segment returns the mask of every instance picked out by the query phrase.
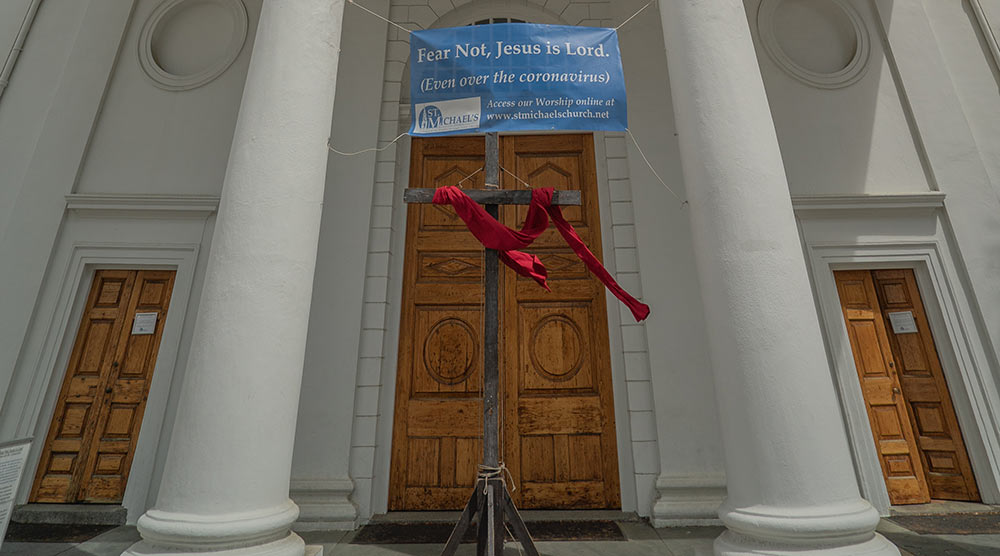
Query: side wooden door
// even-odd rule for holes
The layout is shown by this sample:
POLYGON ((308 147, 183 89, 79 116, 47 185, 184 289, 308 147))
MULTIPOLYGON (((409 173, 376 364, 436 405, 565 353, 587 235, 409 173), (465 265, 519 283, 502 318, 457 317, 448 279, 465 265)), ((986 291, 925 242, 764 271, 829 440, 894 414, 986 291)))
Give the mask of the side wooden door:
POLYGON ((907 403, 931 498, 948 500, 979 501, 980 496, 955 412, 913 272, 909 269, 899 270, 878 270, 872 272, 886 324, 890 344, 898 365, 898 373, 904 398, 907 403), (895 333, 890 322, 891 313, 911 313, 917 331, 909 333, 895 333))
POLYGON ((864 270, 834 272, 854 358, 890 500, 892 504, 912 504, 930 502, 930 494, 897 374, 896 365, 889 342, 871 273, 864 270))
MULTIPOLYGON (((590 276, 552 227, 531 248, 548 266, 551 294, 521 279, 504 267, 501 277, 500 368, 504 390, 501 437, 503 457, 518 488, 512 495, 523 508, 615 508, 620 506, 614 419, 603 286, 590 276)), ((482 248, 450 207, 411 204, 408 209, 389 501, 391 510, 459 509, 466 503, 482 458, 482 248)), ((533 185, 583 190, 584 206, 563 211, 598 257, 601 252, 593 145, 591 135, 530 137, 501 137, 501 165, 533 185)), ((483 188, 484 145, 482 137, 413 139, 410 185, 428 187, 454 185, 468 176, 462 187, 483 188)), ((503 207, 500 218, 510 227, 520 227, 526 208, 503 207)), ((502 188, 524 187, 503 172, 502 188)))
POLYGON ((140 427, 174 281, 174 271, 98 270, 95 275, 40 461, 30 499, 34 502, 72 503, 77 502, 118 503, 122 500, 140 427), (151 333, 133 334, 133 323, 136 313, 156 313, 151 333))
MULTIPOLYGON (((506 463, 518 488, 512 496, 520 508, 619 508, 620 496, 604 284, 592 276, 552 225, 526 251, 537 254, 548 270, 550 293, 505 267, 501 311, 506 340, 503 346, 504 418, 503 443, 506 463)), ((601 259, 601 231, 592 134, 556 136, 509 136, 502 145, 503 189, 524 189, 528 186, 582 191, 583 206, 562 208, 563 214, 596 256, 601 259)), ((528 207, 505 207, 503 216, 506 225, 515 229, 523 223, 528 207)))

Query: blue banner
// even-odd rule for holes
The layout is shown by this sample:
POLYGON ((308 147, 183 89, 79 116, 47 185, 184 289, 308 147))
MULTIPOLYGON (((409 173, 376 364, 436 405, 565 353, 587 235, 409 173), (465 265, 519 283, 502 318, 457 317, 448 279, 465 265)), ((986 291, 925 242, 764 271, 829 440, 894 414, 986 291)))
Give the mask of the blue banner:
POLYGON ((515 130, 590 130, 623 131, 627 126, 626 94, 617 33, 615 29, 516 23, 466 26, 413 32, 411 36, 410 79, 412 110, 410 135, 425 136, 515 130))

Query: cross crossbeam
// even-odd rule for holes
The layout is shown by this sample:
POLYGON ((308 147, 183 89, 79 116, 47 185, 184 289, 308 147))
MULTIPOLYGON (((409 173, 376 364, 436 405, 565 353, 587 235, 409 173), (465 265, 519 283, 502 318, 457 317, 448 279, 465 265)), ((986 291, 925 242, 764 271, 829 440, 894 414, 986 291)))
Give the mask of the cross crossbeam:
MULTIPOLYGON (((532 198, 532 190, 471 189, 464 189, 463 193, 467 194, 470 198, 480 204, 487 205, 493 204, 498 205, 529 205, 532 198)), ((552 205, 582 205, 582 195, 580 190, 557 190, 553 192, 552 205)), ((431 188, 409 188, 404 191, 403 201, 407 203, 431 203, 435 190, 431 188)))
MULTIPOLYGON (((477 556, 502 556, 506 530, 504 515, 509 521, 513 535, 528 556, 539 556, 525 525, 511 499, 500 471, 498 402, 500 391, 498 350, 499 336, 499 251, 486 248, 485 252, 484 279, 485 283, 484 308, 483 414, 484 418, 482 469, 491 473, 481 473, 471 496, 443 551, 441 556, 453 556, 457 550, 460 540, 474 519, 478 520, 477 556)), ((471 199, 483 205, 492 218, 498 218, 498 205, 529 205, 533 193, 529 190, 499 190, 499 141, 497 132, 486 133, 485 189, 469 189, 463 190, 471 199)), ((435 189, 430 188, 409 188, 404 191, 404 202, 420 204, 431 203, 435 189)), ((556 205, 582 205, 581 191, 555 191, 551 202, 556 205)))

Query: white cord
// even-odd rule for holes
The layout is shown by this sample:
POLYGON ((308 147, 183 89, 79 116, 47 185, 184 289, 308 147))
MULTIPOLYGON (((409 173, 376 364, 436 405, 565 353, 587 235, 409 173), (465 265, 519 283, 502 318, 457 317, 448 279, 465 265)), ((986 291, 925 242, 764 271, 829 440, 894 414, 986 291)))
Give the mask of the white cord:
POLYGON ((456 187, 462 188, 461 185, 464 182, 470 179, 474 176, 480 172, 484 170, 484 167, 481 167, 461 180, 454 185, 456 187))
POLYGON ((404 31, 409 34, 412 34, 412 31, 393 21, 369 9, 358 3, 354 0, 348 0, 349 3, 354 5, 366 12, 377 17, 378 18, 404 31))
POLYGON ((615 32, 629 22, 643 11, 656 0, 651 0, 631 16, 625 20, 620 24, 614 28, 615 32))
POLYGON ((502 170, 529 189, 535 189, 530 184, 523 180, 513 173, 500 165, 500 169, 502 170))
MULTIPOLYGON (((650 170, 657 179, 673 196, 679 200, 681 199, 674 190, 669 187, 656 171, 642 150, 630 129, 626 128, 627 133, 635 145, 640 155, 647 165, 650 170)), ((682 206, 689 203, 687 200, 682 200, 682 206)))
POLYGON ((378 148, 373 147, 354 152, 343 152, 333 147, 330 143, 330 138, 328 138, 327 145, 328 149, 331 151, 344 156, 352 156, 370 152, 381 152, 387 149, 395 143, 401 138, 407 134, 407 131, 399 135, 385 146, 378 148))

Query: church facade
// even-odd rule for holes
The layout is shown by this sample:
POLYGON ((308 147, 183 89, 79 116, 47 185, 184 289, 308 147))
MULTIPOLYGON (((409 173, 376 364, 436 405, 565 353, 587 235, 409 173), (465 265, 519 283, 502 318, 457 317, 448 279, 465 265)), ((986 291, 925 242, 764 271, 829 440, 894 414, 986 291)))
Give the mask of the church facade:
MULTIPOLYGON (((949 500, 1000 505, 1000 0, 660 0, 502 0, 14 0, 0 6, 0 274, 0 441, 33 438, 17 504, 120 504, 144 537, 133 553, 304 554, 296 530, 353 529, 387 512, 454 509, 463 506, 481 458, 482 249, 451 210, 402 203, 405 187, 483 186, 483 135, 410 139, 409 30, 511 22, 618 27, 630 112, 629 132, 517 133, 500 136, 501 187, 581 190, 583 206, 564 209, 567 218, 622 286, 653 309, 641 324, 591 276, 554 232, 543 234, 534 250, 549 269, 551 293, 506 270, 500 277, 501 451, 519 508, 631 511, 659 526, 725 524, 715 553, 899 554, 874 528, 895 506, 949 500)), ((510 207, 500 219, 518 228, 525 211, 510 207)))

